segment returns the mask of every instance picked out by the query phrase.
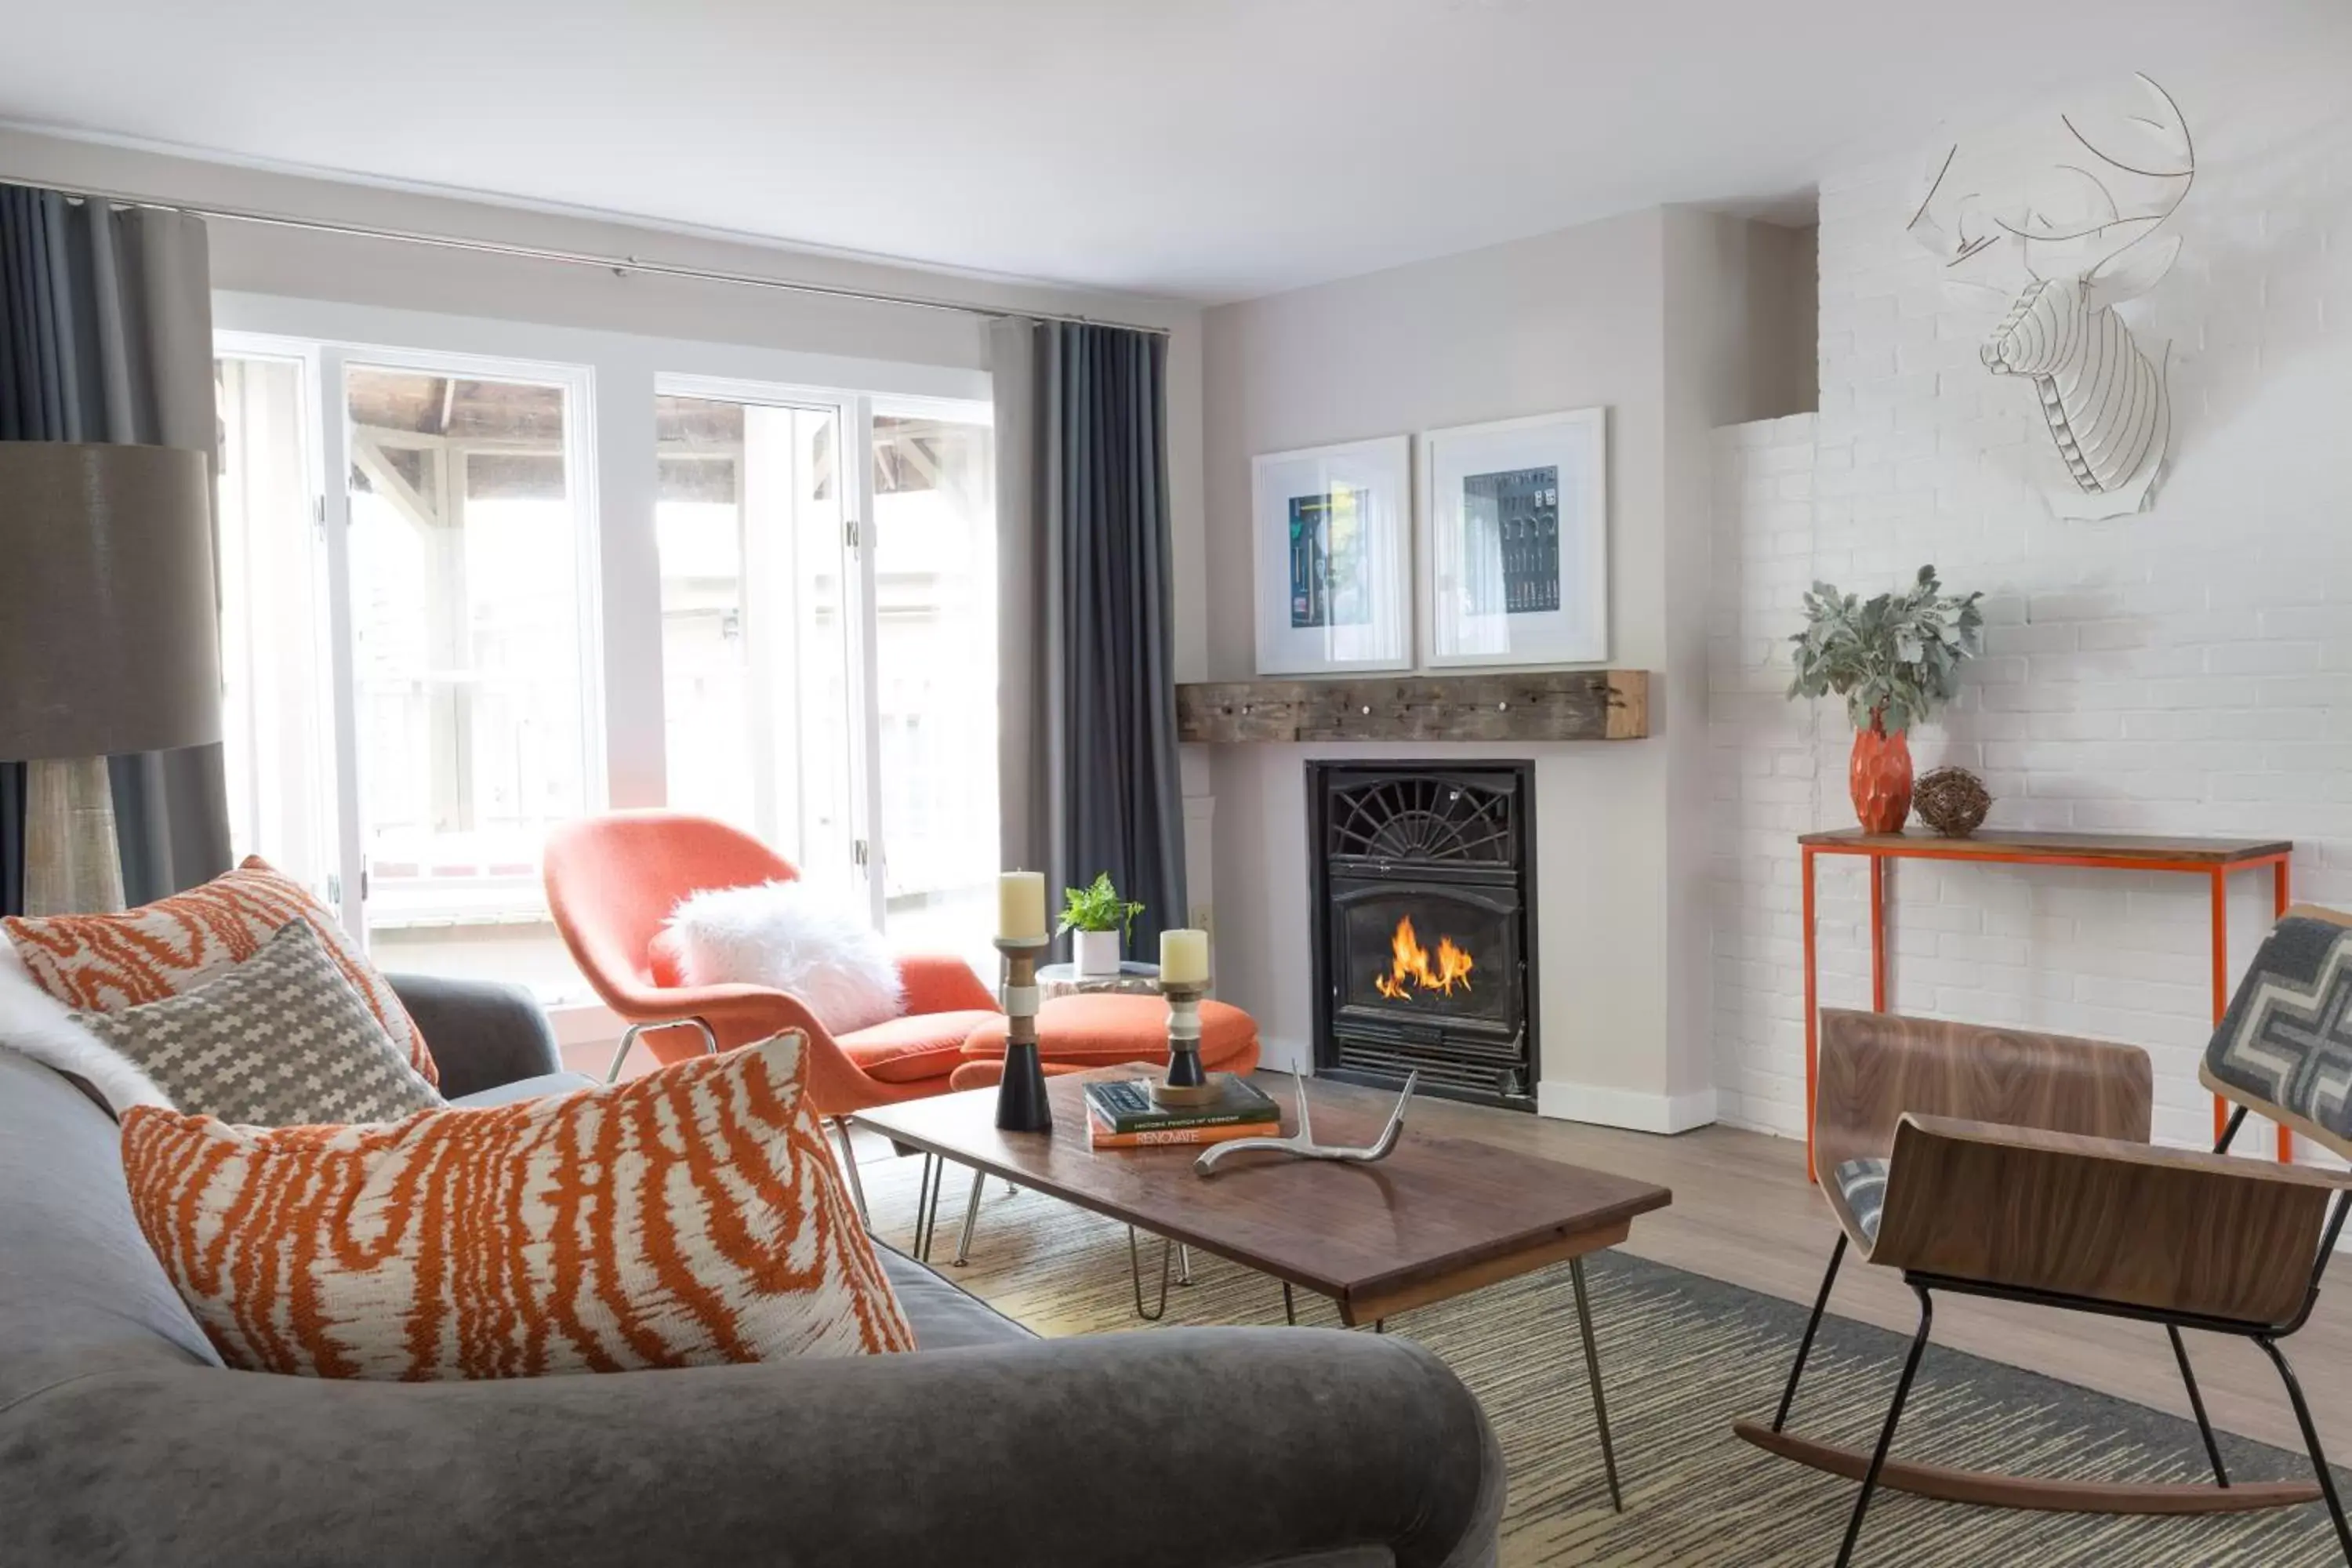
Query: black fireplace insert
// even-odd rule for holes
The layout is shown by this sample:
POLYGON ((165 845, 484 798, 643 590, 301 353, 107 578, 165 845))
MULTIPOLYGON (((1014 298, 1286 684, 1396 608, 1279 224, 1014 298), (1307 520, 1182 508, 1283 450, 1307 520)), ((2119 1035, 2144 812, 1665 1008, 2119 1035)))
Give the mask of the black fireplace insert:
POLYGON ((1528 892, 1533 860, 1532 763, 1463 763, 1312 762, 1308 764, 1317 1073, 1390 1088, 1418 1068, 1424 1092, 1532 1110, 1538 1069, 1534 911, 1528 892))

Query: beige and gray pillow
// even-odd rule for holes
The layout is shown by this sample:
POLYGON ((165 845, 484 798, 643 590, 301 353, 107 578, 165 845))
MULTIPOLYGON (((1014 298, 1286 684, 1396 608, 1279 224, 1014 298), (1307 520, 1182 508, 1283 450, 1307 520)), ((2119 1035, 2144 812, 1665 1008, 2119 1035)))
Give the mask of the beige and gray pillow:
POLYGON ((282 927, 250 957, 181 994, 110 1013, 76 1012, 74 1021, 137 1065, 186 1113, 262 1127, 387 1121, 446 1103, 414 1067, 306 921, 297 919, 282 927))

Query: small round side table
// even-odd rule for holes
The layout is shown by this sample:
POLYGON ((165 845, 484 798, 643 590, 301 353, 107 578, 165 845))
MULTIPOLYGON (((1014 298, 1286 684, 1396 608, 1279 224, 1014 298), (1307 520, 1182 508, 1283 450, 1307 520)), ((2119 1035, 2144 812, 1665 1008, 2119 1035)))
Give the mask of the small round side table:
POLYGON ((1155 994, 1159 993, 1159 965, 1142 961, 1123 961, 1117 974, 1081 975, 1073 963, 1060 963, 1040 966, 1036 972, 1036 984, 1044 1001, 1073 994, 1097 993, 1155 994))

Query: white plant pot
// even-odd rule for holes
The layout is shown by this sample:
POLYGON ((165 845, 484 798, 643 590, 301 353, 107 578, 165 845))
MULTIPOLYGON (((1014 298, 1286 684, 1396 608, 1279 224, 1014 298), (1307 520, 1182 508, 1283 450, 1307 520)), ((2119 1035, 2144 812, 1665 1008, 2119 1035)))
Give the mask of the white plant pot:
POLYGON ((1121 940, 1119 931, 1079 931, 1072 932, 1076 970, 1081 975, 1093 977, 1116 975, 1119 973, 1121 958, 1121 940))

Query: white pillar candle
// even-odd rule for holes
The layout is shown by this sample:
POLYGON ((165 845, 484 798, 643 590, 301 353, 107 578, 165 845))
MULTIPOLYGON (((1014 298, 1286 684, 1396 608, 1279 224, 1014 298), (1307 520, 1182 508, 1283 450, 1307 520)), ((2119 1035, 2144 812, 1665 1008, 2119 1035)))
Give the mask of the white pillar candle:
POLYGON ((1160 940, 1160 963, 1161 983, 1189 985, 1203 984, 1209 978, 1208 932, 1201 930, 1176 929, 1163 931, 1160 940))
POLYGON ((1045 876, 1039 871, 1010 871, 1000 875, 998 935, 1003 941, 1035 942, 1047 937, 1045 876))

